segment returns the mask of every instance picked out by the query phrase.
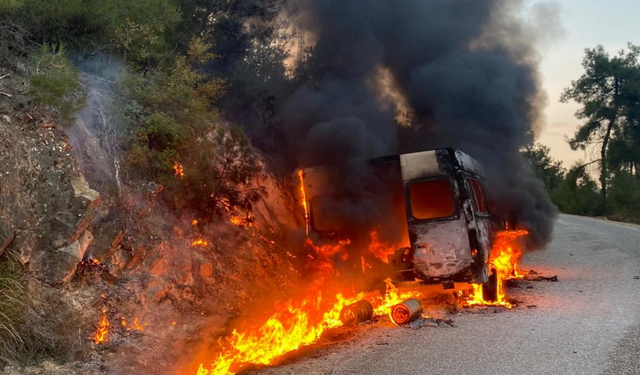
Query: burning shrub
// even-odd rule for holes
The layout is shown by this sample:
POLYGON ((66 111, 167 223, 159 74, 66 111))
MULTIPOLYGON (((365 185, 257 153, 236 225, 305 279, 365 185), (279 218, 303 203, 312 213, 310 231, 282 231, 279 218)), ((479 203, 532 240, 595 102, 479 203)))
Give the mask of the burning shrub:
POLYGON ((172 65, 161 68, 156 71, 124 76, 120 79, 119 88, 127 99, 119 105, 127 132, 124 159, 129 169, 136 177, 161 183, 179 207, 187 205, 207 214, 212 214, 221 198, 226 198, 234 205, 248 206, 258 198, 259 191, 246 186, 249 180, 261 171, 261 167, 248 139, 241 128, 219 123, 217 110, 211 105, 223 92, 223 82, 219 80, 208 80, 196 70, 197 64, 204 64, 213 57, 208 51, 213 46, 204 38, 196 38, 191 43, 187 55, 176 58, 172 65))
POLYGON ((167 181, 173 176, 172 169, 173 163, 182 155, 186 153, 193 142, 213 130, 213 125, 217 117, 217 111, 209 104, 222 93, 223 86, 220 80, 207 81, 204 76, 196 71, 193 64, 201 62, 207 51, 194 46, 205 45, 211 47, 212 43, 207 43, 200 39, 194 39, 189 55, 176 57, 172 64, 159 68, 157 71, 122 75, 118 83, 119 94, 123 96, 118 109, 121 113, 127 135, 125 141, 125 157, 130 167, 139 170, 139 175, 167 181))
POLYGON ((263 195, 263 190, 251 184, 251 180, 262 171, 262 167, 257 156, 243 130, 236 126, 229 128, 221 127, 198 144, 203 144, 202 152, 188 155, 185 173, 184 184, 186 188, 184 199, 188 201, 190 205, 206 215, 229 212, 232 208, 237 206, 247 209, 263 195))

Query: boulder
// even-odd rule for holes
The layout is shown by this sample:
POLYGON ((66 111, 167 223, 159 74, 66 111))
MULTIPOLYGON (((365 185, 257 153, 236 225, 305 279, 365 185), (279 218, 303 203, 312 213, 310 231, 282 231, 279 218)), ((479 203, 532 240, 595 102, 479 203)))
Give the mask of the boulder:
POLYGON ((33 265, 33 269, 42 280, 51 285, 59 285, 68 282, 75 272, 77 266, 82 260, 87 248, 93 239, 92 233, 85 230, 79 238, 68 245, 57 249, 53 251, 42 252, 33 265))

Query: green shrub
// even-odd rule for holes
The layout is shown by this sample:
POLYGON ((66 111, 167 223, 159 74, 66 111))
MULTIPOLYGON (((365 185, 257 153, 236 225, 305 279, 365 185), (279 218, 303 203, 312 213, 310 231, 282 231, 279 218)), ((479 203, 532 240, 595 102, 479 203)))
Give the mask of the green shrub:
POLYGON ((563 213, 592 216, 603 215, 603 204, 599 189, 597 184, 585 170, 584 166, 573 166, 567 173, 564 179, 557 188, 550 192, 551 199, 563 213))
POLYGON ((65 55, 65 50, 63 45, 44 45, 40 50, 33 58, 33 72, 30 79, 29 95, 35 105, 40 105, 48 107, 58 114, 61 120, 66 121, 71 120, 76 113, 85 106, 85 96, 82 94, 79 73, 72 63, 65 55))
POLYGON ((20 0, 0 0, 0 11, 9 11, 14 10, 18 8, 22 5, 22 1, 20 0))
POLYGON ((170 0, 106 0, 96 1, 74 0, 0 0, 0 12, 8 13, 11 20, 27 29, 31 40, 39 44, 63 43, 71 48, 75 56, 89 57, 98 52, 112 54, 120 52, 122 57, 126 51, 133 61, 139 56, 138 63, 149 57, 171 53, 173 46, 165 42, 166 34, 174 30, 180 20, 179 8, 170 0))
POLYGON ((250 179, 262 170, 257 156, 244 132, 240 127, 230 126, 219 121, 217 109, 212 105, 225 89, 222 80, 209 80, 197 70, 198 65, 207 63, 213 56, 208 52, 212 46, 205 38, 196 38, 190 43, 187 55, 176 58, 173 63, 152 73, 122 75, 117 86, 123 99, 118 105, 125 126, 124 153, 125 165, 132 173, 140 178, 153 180, 164 185, 168 193, 180 192, 176 204, 187 204, 205 214, 212 214, 217 210, 225 210, 219 204, 223 198, 232 205, 248 207, 259 198, 261 191, 247 186, 250 179), (184 176, 176 176, 174 168, 178 162, 184 170, 184 176))
POLYGON ((631 219, 635 220, 640 219, 640 179, 626 171, 621 170, 616 172, 610 182, 610 188, 608 194, 608 209, 617 217, 624 219, 631 219))

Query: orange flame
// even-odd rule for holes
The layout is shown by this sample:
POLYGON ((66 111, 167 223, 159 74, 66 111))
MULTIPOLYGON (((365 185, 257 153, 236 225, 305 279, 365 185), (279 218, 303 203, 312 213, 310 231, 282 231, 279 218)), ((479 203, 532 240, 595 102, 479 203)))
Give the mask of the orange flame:
POLYGON ((309 234, 309 216, 306 198, 306 194, 304 184, 304 174, 303 170, 299 170, 298 172, 298 176, 300 181, 300 190, 304 212, 304 215, 306 227, 306 231, 307 237, 309 234))
POLYGON ((93 337, 94 344, 98 345, 107 341, 107 335, 109 332, 109 328, 110 324, 107 318, 106 314, 106 310, 103 310, 101 316, 102 314, 101 322, 100 320, 100 325, 97 330, 94 336, 93 337))
MULTIPOLYGON (((240 227, 245 228, 252 227, 253 225, 252 220, 252 216, 251 212, 249 212, 244 216, 229 214, 229 221, 233 224, 240 227)), ((234 206, 234 211, 238 211, 234 206)))
POLYGON ((123 327, 126 331, 130 331, 134 330, 136 331, 143 332, 144 328, 140 325, 139 320, 138 318, 134 318, 133 327, 130 327, 127 323, 125 317, 121 317, 121 323, 123 327))
POLYGON ((139 323, 139 319, 138 318, 134 318, 134 329, 143 333, 144 329, 139 323))
POLYGON ((347 304, 356 302, 358 298, 344 298, 341 293, 336 296, 337 301, 330 310, 323 314, 318 311, 322 296, 318 294, 298 302, 290 300, 284 304, 260 327, 253 331, 244 332, 240 333, 234 330, 229 340, 227 349, 206 369, 202 363, 198 370, 197 375, 213 375, 234 374, 231 370, 232 365, 248 363, 259 364, 270 364, 275 359, 302 346, 310 344, 317 340, 327 328, 335 327, 342 324, 339 318, 340 310, 347 304))
POLYGON ((397 244, 395 245, 380 241, 378 232, 374 230, 370 232, 371 243, 369 243, 368 250, 371 254, 385 263, 388 263, 388 256, 394 254, 397 249, 403 247, 397 244))
POLYGON ((183 166, 179 163, 178 162, 174 162, 173 166, 174 174, 177 178, 182 179, 184 176, 184 170, 183 166))
POLYGON ((384 298, 385 299, 379 298, 380 303, 374 309, 374 314, 381 316, 388 315, 390 312, 392 307, 397 304, 402 302, 410 298, 420 297, 420 293, 411 291, 409 292, 400 293, 392 282, 390 278, 384 279, 386 286, 386 290, 384 298))
POLYGON ((226 348, 210 366, 200 365, 196 375, 213 375, 234 374, 231 366, 250 363, 255 364, 271 364, 276 358, 314 342, 328 329, 338 327, 343 324, 340 320, 340 311, 346 306, 362 299, 368 299, 374 306, 374 313, 381 316, 388 314, 392 306, 408 298, 419 295, 415 292, 399 293, 391 281, 387 279, 387 292, 384 297, 377 294, 356 294, 352 292, 342 292, 335 295, 335 301, 323 314, 321 311, 324 304, 322 294, 317 289, 322 287, 324 279, 315 283, 309 290, 308 297, 301 301, 290 300, 278 307, 278 311, 274 314, 261 326, 254 329, 240 333, 234 330, 226 348))
POLYGON ((522 255, 522 249, 519 241, 521 237, 526 236, 529 232, 525 230, 505 230, 497 233, 491 253, 490 262, 494 266, 497 273, 497 286, 498 290, 497 295, 497 300, 493 302, 484 300, 483 293, 483 286, 479 284, 473 284, 473 291, 467 303, 468 306, 475 305, 501 306, 512 309, 513 305, 506 300, 506 294, 504 284, 505 280, 524 277, 518 273, 517 263, 522 255))
POLYGON ((197 239, 192 242, 192 246, 201 246, 203 247, 208 246, 208 241, 201 239, 197 239))
MULTIPOLYGON (((389 279, 385 280, 387 287, 384 297, 378 292, 358 295, 352 290, 341 290, 336 293, 327 293, 328 276, 336 273, 332 260, 338 257, 344 259, 350 255, 346 248, 353 243, 350 239, 342 239, 333 244, 315 245, 309 237, 305 243, 313 252, 307 256, 313 262, 314 270, 326 276, 317 279, 307 290, 303 300, 290 300, 276 305, 275 312, 262 324, 234 330, 224 343, 222 352, 207 366, 201 362, 196 375, 213 375, 232 374, 245 364, 271 364, 278 358, 303 346, 313 343, 328 329, 343 326, 339 313, 344 307, 364 299, 368 300, 373 306, 375 315, 387 316, 393 306, 409 298, 419 296, 419 293, 412 292, 400 293, 389 279)), ((308 216, 303 181, 303 172, 299 171, 301 186, 300 190, 305 211, 305 219, 308 225, 308 216)), ((359 257, 364 270, 370 266, 364 257, 359 257)), ((388 249, 378 252, 386 260, 388 249)))

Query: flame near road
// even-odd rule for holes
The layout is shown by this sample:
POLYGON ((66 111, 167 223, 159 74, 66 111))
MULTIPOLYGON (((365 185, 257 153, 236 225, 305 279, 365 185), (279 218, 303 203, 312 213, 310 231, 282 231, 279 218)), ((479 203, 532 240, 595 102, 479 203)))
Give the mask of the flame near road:
POLYGON ((476 305, 501 306, 512 309, 513 305, 506 300, 506 293, 504 284, 505 280, 514 279, 523 277, 518 271, 517 264, 522 255, 522 248, 519 240, 530 232, 523 230, 505 230, 497 233, 494 240, 490 260, 494 267, 497 274, 497 301, 486 301, 483 296, 483 286, 480 284, 473 284, 473 291, 467 303, 470 306, 476 305))
POLYGON ((328 329, 338 327, 343 324, 340 320, 340 311, 346 306, 362 299, 370 301, 374 307, 374 313, 379 316, 389 314, 392 306, 406 299, 418 295, 413 292, 399 293, 391 281, 386 279, 387 289, 384 297, 376 293, 367 294, 348 292, 340 292, 332 298, 333 303, 326 311, 321 308, 325 305, 321 290, 325 280, 316 283, 309 288, 306 298, 301 301, 290 300, 278 307, 278 311, 269 318, 266 323, 254 330, 242 332, 234 331, 228 342, 228 346, 210 366, 200 365, 197 375, 214 375, 233 374, 233 366, 239 367, 243 364, 271 364, 276 358, 310 344, 314 342, 328 329))
MULTIPOLYGON (((331 278, 336 272, 332 261, 336 256, 346 261, 350 255, 346 248, 352 243, 347 239, 340 240, 334 245, 314 245, 309 237, 305 244, 314 252, 307 257, 314 261, 315 267, 321 274, 306 290, 302 299, 298 300, 292 299, 276 305, 275 311, 263 324, 245 326, 241 331, 234 330, 222 345, 222 350, 218 357, 208 364, 201 363, 196 375, 216 375, 233 374, 247 364, 265 365, 272 364, 277 358, 317 341, 326 330, 341 326, 340 313, 343 308, 360 300, 365 299, 371 303, 377 316, 388 315, 393 306, 409 298, 420 296, 415 292, 400 293, 389 279, 385 279, 387 293, 383 296, 377 292, 356 294, 353 290, 342 290, 331 292, 331 278)), ((504 279, 518 277, 517 262, 523 253, 518 240, 529 232, 523 230, 511 231, 507 230, 497 233, 490 259, 495 268, 498 278, 498 300, 494 302, 483 301, 482 285, 474 285, 474 292, 466 303, 470 305, 500 305, 508 308, 513 307, 505 300, 504 279)), ((394 253, 397 246, 380 242, 377 232, 370 232, 371 240, 367 249, 369 255, 387 263, 387 256, 394 253)), ((304 174, 299 170, 300 190, 308 235, 309 216, 304 185, 304 174)), ((363 273, 366 268, 365 258, 361 256, 363 273)))
MULTIPOLYGON (((415 297, 418 293, 414 292, 399 293, 389 278, 385 280, 386 292, 384 296, 374 293, 367 294, 344 291, 326 299, 322 292, 326 279, 322 278, 312 285, 304 295, 308 296, 300 301, 290 300, 278 306, 277 310, 262 326, 250 328, 242 332, 234 331, 224 347, 223 352, 208 366, 201 364, 196 375, 214 375, 233 374, 235 369, 245 364, 270 364, 279 357, 314 342, 328 329, 343 325, 339 318, 342 308, 363 299, 370 301, 374 307, 374 314, 378 316, 388 315, 393 306, 409 298, 415 297), (327 305, 327 299, 332 302, 327 305)), ((509 308, 513 306, 505 299, 504 280, 511 278, 521 277, 517 270, 517 262, 523 253, 518 240, 529 232, 523 230, 499 232, 494 242, 491 258, 498 274, 498 300, 495 302, 483 301, 482 285, 474 285, 474 293, 467 302, 468 305, 497 305, 509 308)), ((321 249, 318 253, 326 256, 335 254, 345 243, 321 249)), ((327 269, 333 268, 329 264, 327 269)))

